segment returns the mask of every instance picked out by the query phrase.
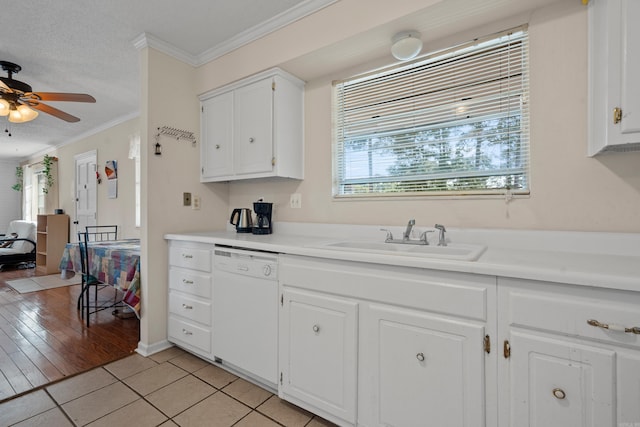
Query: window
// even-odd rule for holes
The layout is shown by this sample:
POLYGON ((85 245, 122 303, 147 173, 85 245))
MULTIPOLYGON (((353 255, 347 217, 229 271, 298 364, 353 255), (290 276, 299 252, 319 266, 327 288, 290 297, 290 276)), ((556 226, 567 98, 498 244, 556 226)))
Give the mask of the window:
POLYGON ((528 41, 526 27, 513 30, 428 55, 410 63, 405 63, 334 83, 334 197, 412 195, 460 195, 505 193, 508 188, 514 194, 529 193, 528 41))
POLYGON ((130 144, 129 149, 129 154, 128 158, 134 160, 135 202, 135 225, 138 229, 141 225, 141 172, 140 149, 140 138, 138 133, 130 136, 129 139, 130 144))

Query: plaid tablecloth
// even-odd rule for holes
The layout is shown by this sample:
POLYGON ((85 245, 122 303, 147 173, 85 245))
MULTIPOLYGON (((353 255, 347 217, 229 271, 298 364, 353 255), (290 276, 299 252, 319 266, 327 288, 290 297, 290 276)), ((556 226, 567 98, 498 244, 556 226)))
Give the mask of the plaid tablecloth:
MULTIPOLYGON (((135 239, 98 242, 89 242, 87 249, 91 271, 89 273, 102 282, 116 287, 124 292, 123 302, 132 308, 137 316, 140 317, 141 290, 140 283, 140 239, 135 239)), ((60 264, 60 271, 82 272, 81 263, 78 243, 67 243, 60 264)))

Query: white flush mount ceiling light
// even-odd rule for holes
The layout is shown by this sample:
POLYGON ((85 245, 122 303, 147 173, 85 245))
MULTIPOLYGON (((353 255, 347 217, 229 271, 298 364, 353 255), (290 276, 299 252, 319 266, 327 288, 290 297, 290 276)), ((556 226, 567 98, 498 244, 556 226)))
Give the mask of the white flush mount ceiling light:
POLYGON ((404 31, 396 34, 392 39, 391 53, 397 60, 409 60, 414 58, 419 54, 422 49, 423 45, 421 38, 420 39, 421 34, 416 31, 404 31))

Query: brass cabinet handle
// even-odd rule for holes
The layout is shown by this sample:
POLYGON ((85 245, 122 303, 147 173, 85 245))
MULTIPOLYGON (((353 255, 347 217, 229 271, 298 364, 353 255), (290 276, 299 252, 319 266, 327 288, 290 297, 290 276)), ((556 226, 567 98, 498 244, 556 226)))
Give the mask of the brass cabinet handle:
POLYGON ((193 306, 185 304, 182 304, 182 307, 187 310, 189 310, 193 309, 193 306))
POLYGON ((183 334, 186 335, 190 335, 194 334, 192 332, 185 329, 182 329, 183 334))
POLYGON ((627 333, 640 334, 640 327, 626 327, 621 325, 613 324, 609 324, 603 323, 593 319, 588 319, 587 323, 592 326, 614 331, 623 332, 627 333))
POLYGON ((192 280, 184 279, 182 280, 184 284, 193 284, 194 282, 192 280))

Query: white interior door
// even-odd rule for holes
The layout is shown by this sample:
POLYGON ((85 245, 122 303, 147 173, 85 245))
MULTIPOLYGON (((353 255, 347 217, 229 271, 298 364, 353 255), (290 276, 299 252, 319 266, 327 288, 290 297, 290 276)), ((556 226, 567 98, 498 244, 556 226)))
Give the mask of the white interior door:
POLYGON ((73 222, 75 228, 71 240, 75 241, 77 233, 84 230, 87 225, 96 225, 97 211, 97 185, 96 181, 97 159, 97 155, 96 150, 84 153, 74 156, 75 166, 75 218, 73 222))

